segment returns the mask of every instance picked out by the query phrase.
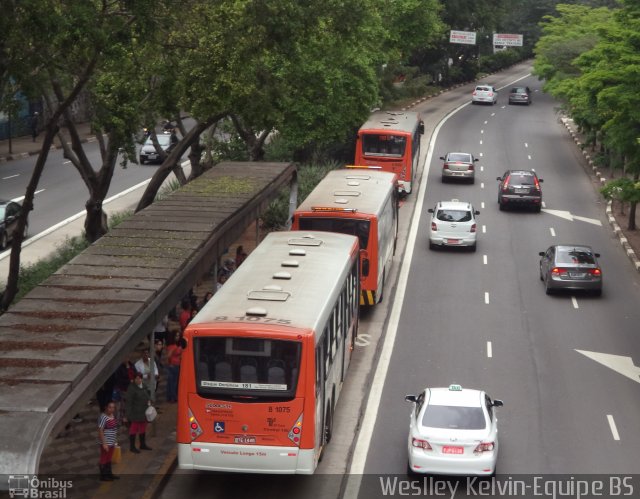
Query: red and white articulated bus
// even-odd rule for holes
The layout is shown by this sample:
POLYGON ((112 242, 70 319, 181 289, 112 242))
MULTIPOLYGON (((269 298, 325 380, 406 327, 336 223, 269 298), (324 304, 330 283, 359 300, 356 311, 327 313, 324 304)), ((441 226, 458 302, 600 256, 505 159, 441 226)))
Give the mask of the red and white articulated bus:
POLYGON ((419 160, 421 136, 424 132, 424 124, 418 113, 403 111, 377 111, 360 127, 357 138, 355 156, 355 165, 370 166, 379 166, 383 170, 397 174, 399 178, 399 187, 402 192, 408 194, 412 191, 419 160))
POLYGON ((382 171, 377 167, 347 167, 347 169, 331 171, 313 190, 293 214, 292 230, 304 231, 317 230, 354 235, 358 237, 361 256, 361 286, 360 305, 374 305, 382 300, 384 288, 385 278, 390 270, 395 251, 398 229, 398 178, 395 174, 382 171))
POLYGON ((357 237, 325 232, 279 232, 269 234, 189 324, 185 331, 178 400, 177 435, 179 468, 217 471, 282 474, 313 474, 324 447, 331 439, 335 409, 349 365, 357 331, 359 315, 359 251, 357 237))

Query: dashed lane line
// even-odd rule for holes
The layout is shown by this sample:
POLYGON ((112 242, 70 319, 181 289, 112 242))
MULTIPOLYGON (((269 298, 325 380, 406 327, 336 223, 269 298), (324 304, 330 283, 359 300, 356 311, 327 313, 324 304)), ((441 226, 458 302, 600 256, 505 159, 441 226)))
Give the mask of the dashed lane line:
POLYGON ((612 415, 607 415, 607 419, 609 424, 612 435, 614 440, 619 441, 620 439, 616 424, 612 415))

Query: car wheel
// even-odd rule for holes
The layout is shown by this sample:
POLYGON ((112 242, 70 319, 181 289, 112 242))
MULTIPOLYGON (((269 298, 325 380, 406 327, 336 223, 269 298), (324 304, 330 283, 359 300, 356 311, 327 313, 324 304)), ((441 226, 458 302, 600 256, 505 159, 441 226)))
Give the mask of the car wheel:
POLYGON ((544 281, 544 278, 542 273, 542 269, 540 266, 539 271, 539 277, 540 281, 544 281))
POLYGON ((0 250, 2 250, 6 248, 8 243, 7 236, 6 232, 3 232, 0 236, 0 250))
POLYGON ((472 252, 476 252, 477 247, 477 243, 475 243, 469 247, 471 253, 472 252))
POLYGON ((549 282, 545 283, 545 293, 548 295, 552 295, 554 291, 549 285, 548 283, 549 282))
POLYGON ((475 177, 471 177, 469 183, 473 185, 475 182, 475 177))
POLYGON ((541 205, 535 205, 534 208, 534 212, 539 213, 541 212, 541 205))
POLYGON ((593 293, 594 296, 599 297, 602 295, 602 289, 596 289, 598 290, 594 290, 593 293))
POLYGON ((437 248, 437 247, 434 243, 430 241, 429 244, 429 249, 432 250, 436 250, 437 248))
POLYGON ((147 160, 143 159, 143 157, 140 157, 140 164, 143 165, 144 165, 146 161, 147 160))
POLYGON ((412 477, 414 477, 418 474, 411 468, 410 463, 408 460, 407 465, 407 473, 406 471, 407 476, 412 477))
POLYGON ((504 203, 500 202, 499 203, 499 209, 500 211, 504 211, 506 207, 505 207, 504 203))

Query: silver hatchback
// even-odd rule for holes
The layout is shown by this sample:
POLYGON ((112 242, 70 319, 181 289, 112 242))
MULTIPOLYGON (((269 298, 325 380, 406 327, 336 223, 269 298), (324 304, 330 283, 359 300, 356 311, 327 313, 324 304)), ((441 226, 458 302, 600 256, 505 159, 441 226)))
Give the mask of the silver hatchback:
POLYGON ((456 246, 467 247, 472 251, 476 251, 477 233, 477 225, 475 217, 481 213, 475 210, 471 204, 467 202, 462 202, 455 199, 451 201, 439 201, 434 209, 429 209, 428 212, 432 214, 429 238, 429 248, 434 249, 438 247, 451 246, 456 246))
POLYGON ((589 246, 579 245, 555 245, 550 247, 545 251, 539 253, 540 257, 539 270, 540 279, 545 285, 546 294, 551 294, 557 290, 582 290, 591 292, 597 296, 601 296, 603 281, 602 270, 597 259, 600 255, 594 252, 589 246))

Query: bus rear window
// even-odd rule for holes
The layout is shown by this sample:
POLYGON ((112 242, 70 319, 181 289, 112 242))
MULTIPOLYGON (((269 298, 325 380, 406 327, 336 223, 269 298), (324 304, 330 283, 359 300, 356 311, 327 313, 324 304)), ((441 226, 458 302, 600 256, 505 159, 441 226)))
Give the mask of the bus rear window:
POLYGON ((341 218, 321 218, 301 217, 299 221, 300 230, 331 232, 356 236, 359 240, 359 249, 367 249, 370 229, 370 222, 366 220, 357 220, 341 218))
POLYGON ((194 339, 194 348, 196 372, 196 391, 202 397, 213 396, 220 398, 243 398, 264 400, 269 399, 292 399, 295 393, 300 363, 301 346, 300 342, 259 338, 237 337, 203 337, 194 339))
POLYGON ((366 155, 402 157, 404 155, 406 146, 406 137, 402 136, 394 135, 363 134, 362 139, 363 154, 366 155))

